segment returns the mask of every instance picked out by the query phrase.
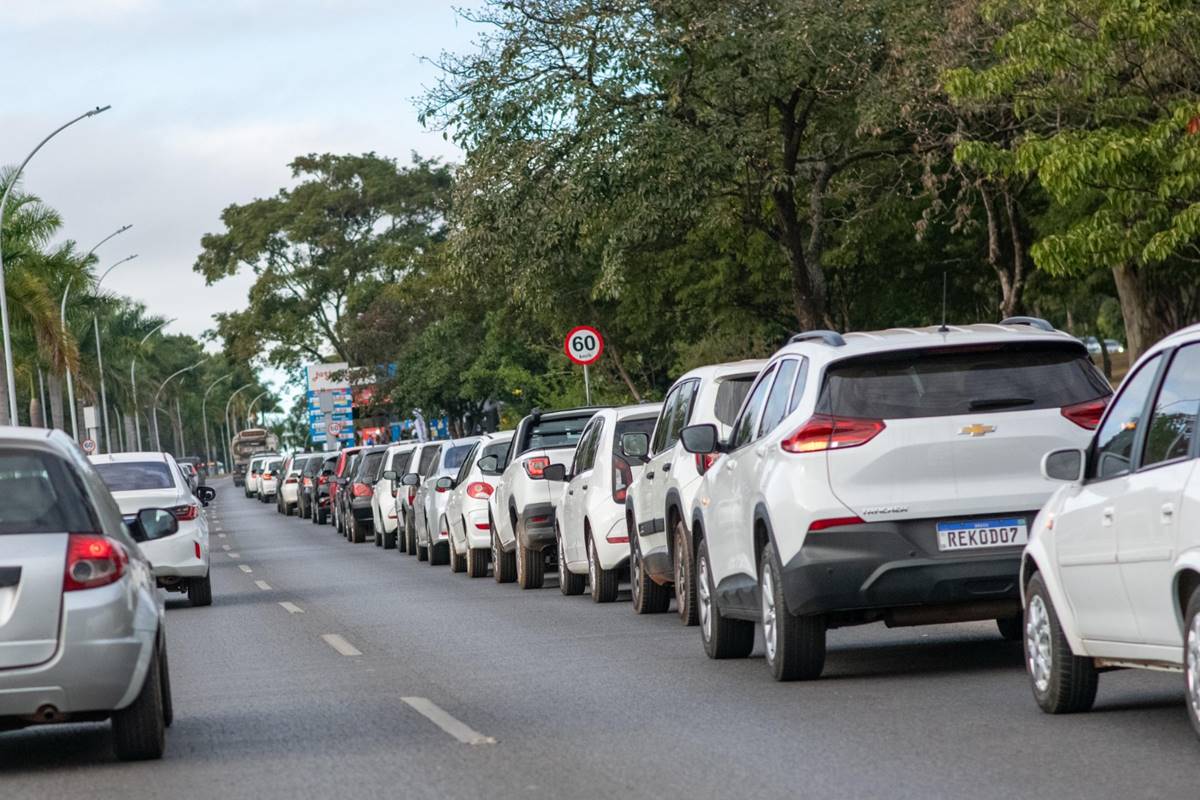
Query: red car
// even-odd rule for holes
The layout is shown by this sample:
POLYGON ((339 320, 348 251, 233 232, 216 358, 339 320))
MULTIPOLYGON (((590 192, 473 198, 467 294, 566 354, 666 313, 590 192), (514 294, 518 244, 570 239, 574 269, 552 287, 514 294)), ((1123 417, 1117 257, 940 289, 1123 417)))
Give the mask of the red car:
POLYGON ((349 477, 349 467, 354 459, 352 457, 364 448, 360 446, 346 447, 339 452, 333 476, 329 483, 329 498, 333 524, 336 530, 341 530, 340 519, 340 504, 338 498, 338 494, 342 486, 346 485, 349 477))

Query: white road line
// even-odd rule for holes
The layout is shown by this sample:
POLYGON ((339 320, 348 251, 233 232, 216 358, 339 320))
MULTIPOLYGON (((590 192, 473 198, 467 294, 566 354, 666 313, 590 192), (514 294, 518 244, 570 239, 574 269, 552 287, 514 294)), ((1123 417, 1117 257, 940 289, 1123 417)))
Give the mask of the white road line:
POLYGON ((256 580, 255 583, 261 590, 266 591, 270 591, 272 588, 268 583, 262 580, 256 580))
POLYGON ((324 634, 321 637, 327 644, 343 656, 352 657, 361 656, 362 653, 341 636, 337 634, 324 634))
POLYGON ((218 534, 219 538, 226 538, 226 534, 224 533, 220 533, 218 534))
POLYGON ((230 552, 226 554, 232 559, 239 559, 240 557, 240 553, 230 552))
POLYGON ((222 549, 226 551, 230 551, 232 549, 230 545, 226 544, 222 544, 224 545, 221 545, 222 549))
POLYGON ((301 614, 305 612, 302 609, 293 603, 287 601, 283 601, 278 604, 291 614, 301 614))
POLYGON ((496 744, 495 738, 481 734, 455 718, 447 712, 426 698, 418 697, 402 697, 401 700, 463 744, 475 745, 496 744))
POLYGON ((252 573, 252 569, 248 566, 243 564, 239 565, 240 569, 245 573, 250 574, 248 573, 252 573))

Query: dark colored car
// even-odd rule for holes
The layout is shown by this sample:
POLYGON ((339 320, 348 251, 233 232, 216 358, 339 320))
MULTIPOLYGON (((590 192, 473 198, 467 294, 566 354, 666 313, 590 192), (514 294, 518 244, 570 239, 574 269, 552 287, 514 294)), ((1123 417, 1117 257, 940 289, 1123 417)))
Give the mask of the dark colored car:
POLYGON ((346 492, 341 491, 348 486, 350 477, 358 461, 357 457, 363 446, 347 447, 340 451, 337 464, 330 486, 330 506, 334 527, 344 536, 345 516, 348 512, 348 507, 345 501, 346 492))
POLYGON ((312 499, 313 504, 310 510, 310 518, 314 524, 325 524, 328 520, 331 513, 331 491, 334 485, 334 475, 339 457, 336 453, 323 459, 317 473, 313 476, 312 499))
POLYGON ((327 458, 323 453, 308 456, 299 475, 299 487, 297 495, 297 513, 302 518, 311 518, 315 494, 315 486, 323 464, 327 458))
POLYGON ((359 454, 354 470, 350 475, 345 500, 346 509, 344 533, 352 543, 363 543, 374 530, 374 511, 372 505, 374 486, 381 470, 388 446, 384 445, 364 449, 359 454))

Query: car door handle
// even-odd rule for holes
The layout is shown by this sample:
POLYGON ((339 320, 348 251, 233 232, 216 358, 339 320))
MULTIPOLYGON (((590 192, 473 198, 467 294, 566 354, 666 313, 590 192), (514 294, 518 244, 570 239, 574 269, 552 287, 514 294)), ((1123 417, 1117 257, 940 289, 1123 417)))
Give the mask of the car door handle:
POLYGON ((668 464, 664 464, 661 468, 663 472, 669 472, 671 467, 670 463, 666 463, 668 464))
POLYGON ((755 449, 755 454, 758 458, 762 458, 766 455, 767 449, 765 445, 761 445, 755 449))
POLYGON ((1113 523, 1115 510, 1111 507, 1107 507, 1102 510, 1102 524, 1105 526, 1111 526, 1113 523))
POLYGON ((581 487, 581 489, 585 491, 588 489, 588 485, 587 484, 583 484, 581 487))
POLYGON ((653 480, 656 474, 652 471, 650 471, 646 473, 646 479, 649 480, 653 480))
POLYGON ((725 471, 731 471, 736 468, 737 464, 736 459, 728 458, 725 461, 725 471))
POLYGON ((1165 503, 1161 508, 1161 516, 1162 522, 1167 523, 1172 521, 1175 511, 1173 503, 1165 503))
POLYGON ((569 495, 573 495, 575 493, 574 490, 569 489, 568 492, 569 495))

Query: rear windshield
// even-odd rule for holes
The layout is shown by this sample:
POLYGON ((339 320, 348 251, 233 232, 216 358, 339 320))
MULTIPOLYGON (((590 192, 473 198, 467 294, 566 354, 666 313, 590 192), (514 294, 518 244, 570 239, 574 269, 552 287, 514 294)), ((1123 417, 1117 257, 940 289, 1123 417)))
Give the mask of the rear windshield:
POLYGON ((0 535, 9 534, 72 532, 92 532, 99 529, 93 519, 90 506, 81 490, 78 479, 68 472, 69 468, 62 460, 52 455, 28 451, 8 451, 0 455, 0 526, 0 535))
POLYGON ((452 447, 446 452, 444 465, 445 469, 458 469, 475 446, 475 443, 452 447))
POLYGON ((519 452, 523 453, 529 450, 560 447, 573 447, 578 443, 581 433, 594 414, 594 412, 570 417, 558 417, 551 419, 541 419, 527 427, 524 434, 524 442, 519 452))
POLYGON ((282 466, 282 460, 272 460, 274 461, 267 462, 264 468, 264 472, 274 472, 279 470, 282 466))
POLYGON ((378 470, 381 461, 386 453, 386 451, 378 451, 367 454, 362 462, 357 476, 361 479, 368 479, 373 480, 378 470))
POLYGON ((497 469, 502 471, 506 465, 508 452, 511 445, 511 439, 507 441, 496 443, 491 443, 484 447, 480 457, 481 459, 493 455, 497 457, 497 469))
POLYGON ((623 434, 632 433, 644 433, 648 438, 652 433, 657 419, 656 415, 648 418, 635 418, 618 421, 615 428, 615 434, 613 440, 613 453, 621 454, 621 442, 623 434))
POLYGON ((307 459, 302 470, 302 474, 306 476, 311 476, 317 474, 320 470, 321 465, 323 461, 322 457, 318 456, 314 456, 307 459))
POLYGON ((1056 408, 1111 395, 1111 389, 1080 347, 1039 344, 1001 345, 916 351, 906 351, 853 359, 829 367, 817 408, 821 413, 886 420, 1056 408))
POLYGON ((390 469, 394 471, 399 475, 402 475, 409 471, 409 464, 415 451, 411 450, 406 452, 398 452, 393 454, 390 469))
POLYGON ((119 462, 97 463, 93 465, 103 481, 111 491, 137 491, 174 488, 174 483, 169 468, 165 462, 119 462))
MULTIPOLYGON (((718 387, 714 411, 714 415, 718 421, 725 425, 732 425, 754 380, 757 375, 747 375, 721 379, 718 387)), ((678 437, 678 431, 674 434, 678 437)))

